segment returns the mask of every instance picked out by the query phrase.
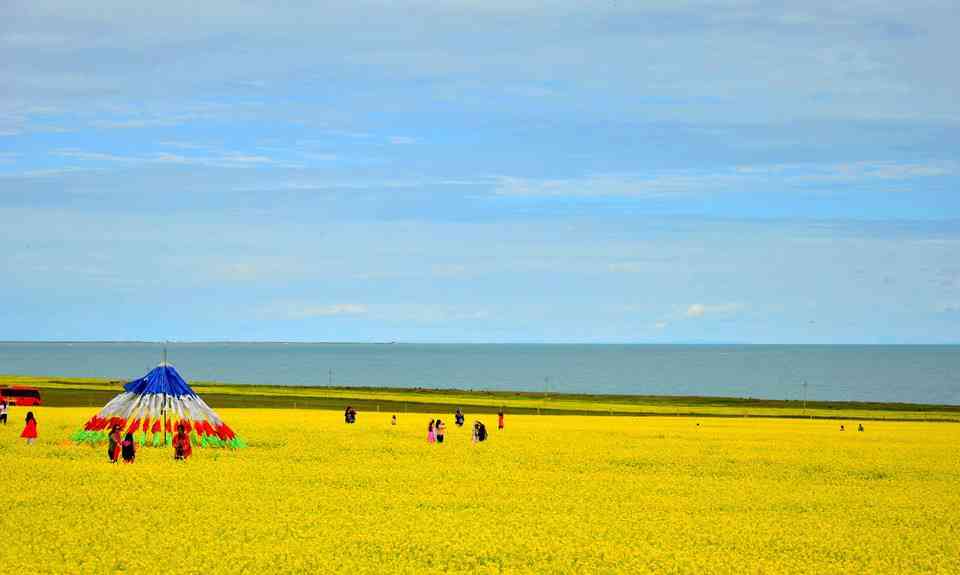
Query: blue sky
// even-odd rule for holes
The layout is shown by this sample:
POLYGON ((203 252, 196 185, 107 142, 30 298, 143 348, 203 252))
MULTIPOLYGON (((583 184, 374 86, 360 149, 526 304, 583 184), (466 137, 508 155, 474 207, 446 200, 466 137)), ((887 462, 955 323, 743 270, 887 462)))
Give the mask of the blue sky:
POLYGON ((951 54, 960 53, 958 12, 953 2, 803 2, 438 2, 250 3, 6 2, 0 11, 0 339, 448 341, 867 343, 957 342, 960 320, 960 85, 951 54))

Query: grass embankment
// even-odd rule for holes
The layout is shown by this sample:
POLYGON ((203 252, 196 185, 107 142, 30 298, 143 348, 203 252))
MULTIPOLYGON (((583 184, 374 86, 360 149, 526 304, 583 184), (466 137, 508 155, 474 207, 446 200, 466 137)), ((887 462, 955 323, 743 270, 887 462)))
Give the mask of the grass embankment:
MULTIPOLYGON (((350 404, 360 411, 439 413, 453 412, 458 406, 471 413, 491 413, 503 408, 514 414, 590 415, 595 414, 645 416, 654 415, 790 418, 800 417, 836 419, 951 421, 960 422, 960 406, 892 403, 808 401, 805 409, 801 401, 719 397, 549 394, 531 392, 369 388, 265 386, 259 385, 234 385, 212 382, 191 382, 192 387, 214 408, 266 408, 341 409, 350 404)), ((27 385, 41 388, 44 405, 68 407, 100 407, 120 391, 124 382, 90 378, 64 378, 29 376, 0 376, 0 385, 27 385)))

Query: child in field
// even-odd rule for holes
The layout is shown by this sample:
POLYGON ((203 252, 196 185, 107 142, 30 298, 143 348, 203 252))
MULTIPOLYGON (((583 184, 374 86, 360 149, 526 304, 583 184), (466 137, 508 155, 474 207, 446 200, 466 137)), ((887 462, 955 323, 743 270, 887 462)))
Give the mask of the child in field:
POLYGON ((8 405, 5 399, 0 401, 0 423, 6 426, 8 414, 7 416, 8 405))
POLYGON ((121 433, 121 429, 119 425, 115 424, 112 428, 108 437, 108 448, 107 453, 111 463, 117 463, 119 459, 120 455, 122 440, 121 433))
POLYGON ((189 437, 185 430, 184 426, 181 422, 177 427, 177 433, 173 439, 173 445, 175 453, 175 460, 184 460, 192 455, 192 447, 190 443, 189 437))
POLYGON ((437 443, 443 443, 444 439, 445 431, 445 424, 439 419, 437 419, 436 426, 436 439, 437 443))
POLYGON ((464 415, 459 407, 458 407, 455 414, 455 424, 461 428, 464 424, 464 415))
POLYGON ((504 427, 504 412, 502 408, 501 409, 498 414, 498 429, 503 431, 504 427))
POLYGON ((397 425, 397 415, 395 414, 393 414, 391 420, 391 425, 397 425))
POLYGON ((135 461, 136 451, 136 447, 134 437, 132 432, 128 432, 123 439, 121 446, 121 452, 124 463, 132 463, 135 461))
POLYGON ((21 437, 26 439, 26 443, 30 445, 34 443, 37 437, 37 423, 32 411, 26 414, 25 421, 25 426, 21 434, 21 437))
POLYGON ((864 428, 862 424, 858 424, 858 432, 863 432, 864 430, 864 428))
POLYGON ((436 441, 435 428, 435 420, 431 419, 428 425, 428 430, 427 439, 428 443, 432 444, 436 441))

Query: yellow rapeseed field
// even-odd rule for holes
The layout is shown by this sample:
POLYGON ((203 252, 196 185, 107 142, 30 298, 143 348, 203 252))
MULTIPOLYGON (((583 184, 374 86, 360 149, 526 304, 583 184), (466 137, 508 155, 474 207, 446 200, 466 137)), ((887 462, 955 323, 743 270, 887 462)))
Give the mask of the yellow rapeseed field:
POLYGON ((261 573, 284 572, 415 573, 579 572, 586 573, 866 573, 957 572, 960 568, 960 424, 866 422, 864 434, 834 421, 553 416, 507 416, 505 431, 496 431, 496 417, 482 416, 492 436, 486 444, 471 444, 469 426, 456 428, 449 413, 446 444, 426 444, 427 415, 401 414, 398 427, 390 426, 389 413, 360 413, 357 424, 347 426, 338 412, 252 409, 219 410, 251 447, 240 451, 198 450, 188 462, 173 462, 170 450, 143 449, 134 465, 110 465, 103 447, 74 446, 67 437, 92 415, 90 409, 38 408, 40 441, 29 447, 19 438, 24 409, 13 410, 9 425, 0 428, 0 487, 2 491, 0 567, 4 573, 261 573))

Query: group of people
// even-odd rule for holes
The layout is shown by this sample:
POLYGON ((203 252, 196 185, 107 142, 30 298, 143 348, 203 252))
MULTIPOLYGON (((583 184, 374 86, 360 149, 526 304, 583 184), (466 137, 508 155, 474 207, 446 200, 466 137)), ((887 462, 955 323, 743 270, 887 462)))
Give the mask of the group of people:
POLYGON ((136 447, 133 433, 129 431, 121 439, 122 427, 114 424, 108 437, 108 457, 112 463, 117 463, 121 458, 126 463, 134 463, 136 455, 136 447))
POLYGON ((446 427, 445 423, 438 418, 435 420, 431 419, 428 425, 428 430, 427 439, 428 443, 442 443, 444 442, 446 427))
MULTIPOLYGON (((26 439, 27 444, 33 444, 37 437, 37 421, 32 411, 28 411, 25 417, 25 426, 19 437, 26 439)), ((8 419, 8 415, 9 405, 5 398, 0 401, 0 423, 6 426, 8 419)))
MULTIPOLYGON (((443 443, 446 429, 446 425, 440 418, 430 420, 427 430, 427 439, 428 443, 443 443)), ((476 420, 473 425, 472 432, 472 441, 475 443, 486 441, 488 437, 486 426, 482 421, 476 420)), ((462 427, 465 422, 465 417, 461 409, 457 408, 455 414, 455 423, 458 427, 462 427)), ((504 429, 504 413, 502 409, 498 412, 498 429, 504 429)), ((394 414, 392 422, 396 425, 396 416, 394 414)))
MULTIPOLYGON (((135 463, 137 449, 134 435, 130 430, 122 436, 122 426, 115 424, 108 435, 108 443, 107 454, 111 463, 117 463, 122 459, 124 463, 135 463)), ((192 447, 189 436, 183 423, 177 424, 177 430, 172 439, 175 460, 184 460, 192 456, 192 447)))

